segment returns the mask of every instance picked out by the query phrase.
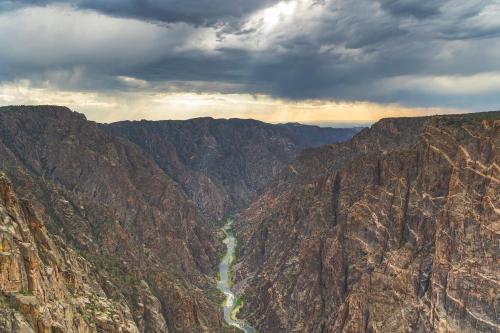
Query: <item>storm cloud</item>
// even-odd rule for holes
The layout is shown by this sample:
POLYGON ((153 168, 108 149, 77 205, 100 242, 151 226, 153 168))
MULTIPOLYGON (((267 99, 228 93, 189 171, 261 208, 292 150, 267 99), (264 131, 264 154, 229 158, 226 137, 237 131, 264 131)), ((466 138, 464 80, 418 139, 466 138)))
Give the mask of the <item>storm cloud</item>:
POLYGON ((345 101, 365 101, 423 107, 439 106, 476 110, 499 108, 500 99, 500 1, 473 0, 460 3, 449 0, 426 1, 358 0, 229 1, 225 0, 119 0, 77 0, 73 1, 0 1, 0 82, 29 81, 31 85, 76 91, 157 91, 170 91, 262 94, 289 100, 323 99, 345 101))
POLYGON ((278 0, 233 0, 229 1, 225 0, 71 0, 67 1, 61 0, 9 0, 4 2, 4 8, 17 8, 25 6, 47 6, 53 4, 68 4, 80 9, 88 9, 97 11, 108 15, 134 18, 142 20, 161 22, 185 22, 197 25, 212 25, 221 24, 241 17, 254 11, 271 5, 278 0))

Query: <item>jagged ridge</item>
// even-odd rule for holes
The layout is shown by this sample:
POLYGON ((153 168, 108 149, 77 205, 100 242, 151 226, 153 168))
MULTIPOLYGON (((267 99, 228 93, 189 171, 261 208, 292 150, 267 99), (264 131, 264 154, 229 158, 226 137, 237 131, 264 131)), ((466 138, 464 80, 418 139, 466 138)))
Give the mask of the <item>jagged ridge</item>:
POLYGON ((495 310, 498 306, 499 285, 498 276, 500 184, 500 112, 482 114, 406 119, 386 119, 361 132, 349 142, 306 151, 279 176, 265 192, 237 219, 241 261, 236 265, 238 286, 246 301, 244 316, 260 330, 268 332, 443 332, 452 331, 475 332, 496 332, 500 328, 495 310))
POLYGON ((254 120, 198 118, 185 121, 144 121, 136 122, 128 121, 100 126, 108 132, 123 137, 135 143, 150 154, 162 169, 180 184, 188 196, 206 213, 212 218, 219 219, 248 205, 267 184, 276 175, 306 147, 314 147, 349 139, 359 130, 348 128, 322 128, 315 126, 284 124, 273 125, 254 120))

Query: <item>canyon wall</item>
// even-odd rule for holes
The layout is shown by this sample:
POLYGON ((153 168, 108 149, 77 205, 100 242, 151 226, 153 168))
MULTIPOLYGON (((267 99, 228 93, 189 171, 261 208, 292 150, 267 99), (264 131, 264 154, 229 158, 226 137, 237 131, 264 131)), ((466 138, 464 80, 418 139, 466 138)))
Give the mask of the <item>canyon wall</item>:
POLYGON ((61 237, 107 275, 119 287, 117 297, 126 298, 136 324, 142 332, 163 332, 167 328, 174 332, 211 332, 225 330, 219 306, 222 298, 215 289, 215 270, 218 255, 223 250, 208 222, 172 179, 161 170, 151 157, 130 142, 107 134, 97 124, 87 121, 84 116, 63 107, 21 107, 3 108, 0 113, 0 165, 12 181, 19 196, 30 199, 34 210, 45 223, 50 233, 61 237))
POLYGON ((184 121, 125 121, 102 126, 107 132, 127 139, 135 143, 151 155, 164 171, 180 184, 187 195, 212 219, 220 219, 248 205, 287 164, 293 161, 304 148, 320 146, 350 139, 359 129, 354 128, 325 128, 296 124, 283 124, 273 125, 254 120, 198 118, 184 121))
POLYGON ((237 288, 246 302, 242 315, 262 332, 498 332, 499 281, 500 183, 500 112, 456 116, 441 116, 425 118, 385 119, 358 134, 349 142, 307 150, 274 180, 267 190, 247 209, 238 216, 239 261, 236 267, 237 288))

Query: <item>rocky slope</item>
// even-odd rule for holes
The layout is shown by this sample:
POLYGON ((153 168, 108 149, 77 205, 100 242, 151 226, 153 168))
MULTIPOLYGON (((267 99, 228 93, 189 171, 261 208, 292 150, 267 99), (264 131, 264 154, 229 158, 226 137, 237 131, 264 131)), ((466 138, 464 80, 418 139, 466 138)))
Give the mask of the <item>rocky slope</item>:
POLYGON ((134 333, 139 332, 125 299, 113 298, 108 295, 117 289, 105 276, 99 275, 94 266, 66 245, 60 238, 50 236, 29 202, 18 199, 14 193, 10 183, 0 172, 0 332, 124 332, 134 333))
POLYGON ((164 171, 180 184, 187 195, 194 200, 199 207, 212 218, 219 219, 247 205, 283 167, 290 163, 305 147, 314 147, 349 139, 359 130, 355 129, 338 129, 292 124, 272 125, 253 120, 200 118, 184 121, 160 121, 120 122, 100 127, 112 134, 123 137, 135 143, 150 154, 164 171))
POLYGON ((280 174, 256 201, 239 215, 237 229, 240 262, 236 265, 237 288, 246 301, 242 315, 262 332, 499 332, 500 323, 497 311, 500 304, 499 270, 500 238, 500 112, 471 115, 404 119, 385 119, 358 134, 348 142, 305 151, 299 158, 280 174))
POLYGON ((185 197, 180 187, 141 149, 128 141, 107 134, 96 124, 88 121, 82 116, 62 107, 9 107, 0 109, 0 168, 7 173, 20 196, 29 198, 37 215, 44 221, 50 233, 60 236, 92 263, 119 288, 113 294, 118 299, 125 299, 137 328, 143 332, 221 332, 225 330, 219 306, 221 299, 215 288, 215 268, 220 245, 206 220, 199 214, 195 205, 185 197))

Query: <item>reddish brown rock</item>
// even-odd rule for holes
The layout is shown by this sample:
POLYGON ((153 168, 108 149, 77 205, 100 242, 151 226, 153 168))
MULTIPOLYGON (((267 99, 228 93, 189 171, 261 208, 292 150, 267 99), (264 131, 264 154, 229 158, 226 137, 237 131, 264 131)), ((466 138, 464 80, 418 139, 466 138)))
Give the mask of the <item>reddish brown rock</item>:
POLYGON ((135 143, 151 155, 162 169, 180 184, 189 197, 206 213, 214 219, 220 219, 248 205, 276 174, 297 156, 305 147, 314 147, 346 140, 352 137, 358 130, 349 128, 324 128, 295 124, 283 124, 273 125, 254 120, 198 118, 185 121, 146 121, 132 122, 128 121, 100 126, 108 132, 123 137, 135 143))
MULTIPOLYGON (((215 267, 217 263, 218 244, 207 222, 199 213, 195 205, 187 199, 182 190, 149 156, 134 144, 106 133, 96 124, 88 121, 82 116, 63 107, 7 107, 0 110, 0 154, 2 167, 14 183, 19 194, 31 198, 34 205, 33 211, 41 216, 50 232, 58 235, 74 246, 99 269, 110 283, 108 292, 118 299, 125 299, 140 330, 150 332, 172 330, 179 332, 208 332, 224 330, 219 304, 221 296, 215 292, 215 267), (149 288, 144 288, 140 280, 145 281, 149 288)), ((36 278, 38 268, 34 265, 18 283, 29 283, 36 278)), ((26 247, 24 255, 30 259, 30 250, 26 247)), ((109 323, 102 321, 103 328, 109 327, 109 323)))
POLYGON ((61 241, 50 236, 41 220, 34 213, 29 202, 17 200, 10 184, 3 174, 0 174, 0 242, 1 246, 0 265, 0 332, 97 332, 124 332, 135 333, 139 331, 135 324, 129 308, 124 300, 114 300, 106 294, 98 283, 99 275, 91 264, 72 250, 66 247, 61 241))
POLYGON ((239 254, 242 259, 236 266, 237 287, 247 301, 242 313, 246 319, 261 331, 272 332, 498 332, 500 326, 496 310, 499 304, 499 256, 500 158, 500 116, 498 112, 470 115, 407 119, 387 119, 358 134, 349 142, 306 151, 277 178, 263 195, 239 216, 237 229, 240 240, 239 254))

